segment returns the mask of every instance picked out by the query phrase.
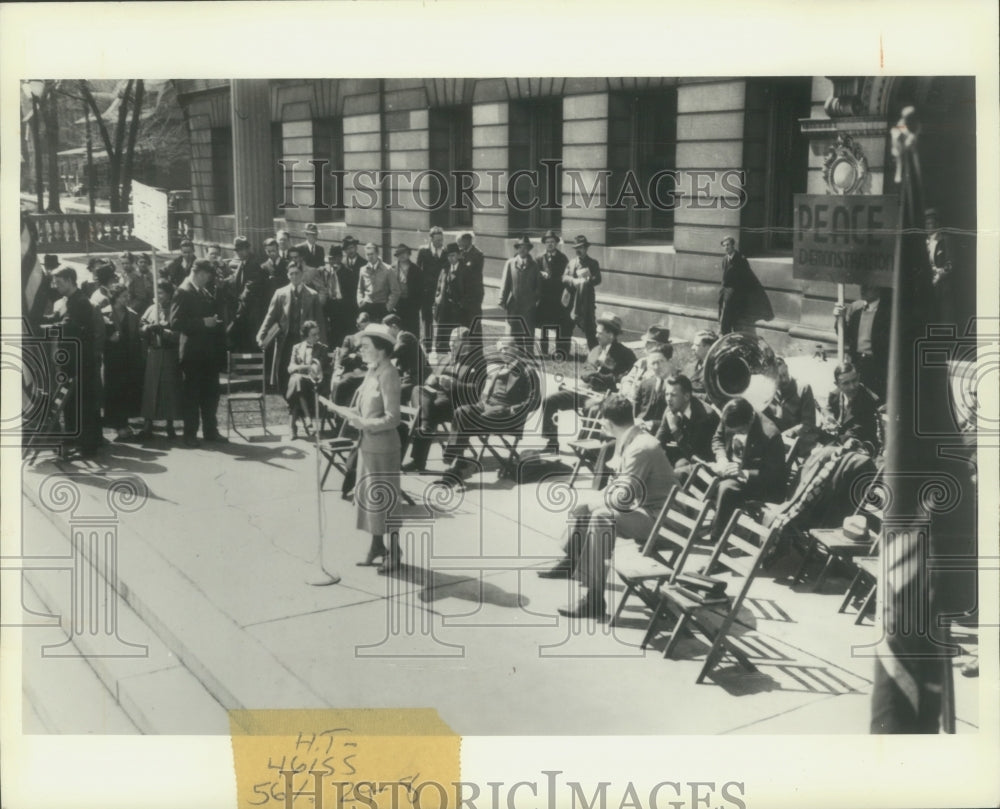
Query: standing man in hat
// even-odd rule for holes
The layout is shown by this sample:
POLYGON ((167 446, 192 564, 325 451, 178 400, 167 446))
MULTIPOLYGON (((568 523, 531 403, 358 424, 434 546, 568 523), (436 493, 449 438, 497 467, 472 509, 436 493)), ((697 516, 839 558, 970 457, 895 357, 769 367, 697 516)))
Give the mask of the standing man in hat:
POLYGON ((224 443, 227 439, 218 432, 217 413, 219 398, 219 375, 225 364, 225 344, 222 319, 218 317, 213 298, 207 287, 209 280, 214 274, 214 267, 206 260, 197 260, 190 275, 177 290, 171 302, 170 328, 179 333, 179 362, 182 378, 182 412, 184 424, 183 438, 185 447, 193 448, 198 446, 197 435, 200 423, 204 440, 224 443))
POLYGON ((305 242, 298 245, 299 254, 305 266, 313 268, 318 268, 323 266, 325 262, 325 257, 324 248, 317 243, 318 233, 318 229, 316 224, 310 222, 305 225, 305 242))
POLYGON ((537 264, 531 256, 532 243, 526 235, 513 244, 517 254, 506 262, 502 272, 500 290, 500 306, 506 311, 510 331, 520 343, 527 354, 533 354, 534 336, 537 309, 541 298, 541 275, 537 264))
POLYGON ((553 350, 566 358, 570 355, 570 338, 573 326, 567 310, 562 303, 563 291, 563 277, 568 264, 568 257, 558 249, 560 238, 554 231, 548 230, 542 238, 546 250, 539 260, 542 290, 537 316, 539 326, 541 330, 540 345, 543 356, 549 354, 549 330, 555 331, 553 350))
POLYGON ((399 296, 396 306, 396 311, 401 321, 402 329, 414 335, 419 335, 420 315, 422 300, 422 279, 420 268, 410 260, 412 250, 405 243, 401 243, 394 248, 394 256, 396 260, 395 272, 399 290, 399 296))
POLYGON ((348 235, 341 241, 344 253, 342 261, 343 269, 343 274, 338 273, 342 297, 345 302, 345 317, 349 318, 343 326, 349 330, 356 320, 358 312, 357 293, 361 269, 366 263, 364 258, 357 251, 359 242, 355 237, 348 235))
POLYGON ((95 344, 95 324, 99 322, 102 333, 104 329, 104 318, 95 318, 93 307, 84 293, 78 288, 76 271, 68 267, 57 269, 53 276, 54 291, 63 299, 50 315, 45 316, 44 322, 58 326, 63 340, 77 345, 64 352, 66 360, 60 369, 66 372, 74 387, 62 415, 67 434, 79 436, 75 440, 83 457, 90 457, 98 451, 102 441, 100 422, 101 381, 100 376, 101 356, 95 344))
POLYGON ((886 396, 891 312, 891 291, 869 284, 862 284, 860 288, 861 297, 846 307, 839 305, 834 306, 835 330, 844 332, 845 357, 851 361, 859 373, 862 383, 884 400, 886 396))
POLYGON ((192 241, 185 239, 180 244, 181 256, 174 259, 168 264, 164 272, 165 276, 176 288, 188 277, 195 260, 195 249, 192 241))
POLYGON ((467 232, 459 237, 458 244, 461 250, 461 261, 464 268, 465 282, 463 290, 463 299, 461 303, 461 324, 472 329, 474 335, 481 332, 481 325, 477 319, 482 316, 482 304, 484 297, 484 287, 483 278, 485 258, 482 252, 474 246, 472 234, 467 232))
POLYGON ((361 268, 357 292, 358 309, 368 313, 373 323, 381 325, 381 320, 391 311, 395 311, 400 294, 399 284, 395 272, 383 262, 378 253, 378 246, 372 242, 365 244, 365 256, 368 262, 361 268))
POLYGON ((618 341, 622 330, 622 320, 617 316, 606 312, 597 319, 596 330, 597 344, 590 352, 579 378, 588 389, 581 392, 569 389, 554 392, 544 399, 542 433, 546 440, 546 452, 559 452, 558 432, 554 417, 557 412, 594 406, 596 400, 616 391, 621 380, 636 363, 636 355, 618 341))
POLYGON ((748 261, 737 249, 734 237, 728 236, 720 240, 725 252, 722 261, 722 279, 719 295, 718 313, 720 326, 720 334, 724 335, 734 331, 756 336, 756 321, 771 321, 774 317, 773 310, 765 290, 749 265, 748 261))
POLYGON ((448 351, 450 335, 453 329, 462 325, 461 301, 465 298, 466 270, 461 261, 461 252, 458 243, 449 243, 445 250, 447 265, 439 274, 433 313, 436 327, 435 340, 437 353, 442 354, 448 351))
POLYGON ((254 352, 256 348, 255 334, 266 313, 269 300, 269 284, 259 265, 251 256, 249 240, 241 235, 234 239, 233 247, 236 254, 234 273, 231 279, 233 293, 237 299, 237 310, 229 329, 230 342, 234 350, 245 352, 254 352))
POLYGON ((588 349, 593 350, 598 343, 596 335, 596 296, 595 289, 601 282, 601 274, 598 262, 587 254, 590 244, 584 235, 577 235, 572 245, 576 254, 574 258, 569 260, 563 279, 564 293, 561 301, 568 312, 570 321, 581 329, 586 337, 588 349))
POLYGON ((416 262, 419 268, 421 283, 420 309, 424 327, 424 335, 425 343, 429 346, 433 346, 434 328, 434 320, 433 311, 437 288, 438 278, 442 270, 449 265, 445 251, 443 230, 437 226, 433 226, 429 232, 430 243, 418 251, 416 262))
POLYGON ((263 243, 267 260, 260 266, 266 277, 270 290, 271 295, 279 289, 287 285, 287 260, 280 257, 277 239, 269 238, 263 243))

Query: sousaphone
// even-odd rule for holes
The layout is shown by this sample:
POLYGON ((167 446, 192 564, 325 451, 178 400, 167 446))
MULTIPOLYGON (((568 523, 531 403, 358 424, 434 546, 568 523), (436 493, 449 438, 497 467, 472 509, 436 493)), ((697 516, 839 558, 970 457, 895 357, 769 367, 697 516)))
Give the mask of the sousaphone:
POLYGON ((736 397, 742 397, 748 400, 759 413, 771 403, 777 387, 777 366, 776 355, 763 338, 734 332, 720 338, 710 348, 703 363, 703 374, 706 393, 710 401, 721 409, 727 402, 736 397))

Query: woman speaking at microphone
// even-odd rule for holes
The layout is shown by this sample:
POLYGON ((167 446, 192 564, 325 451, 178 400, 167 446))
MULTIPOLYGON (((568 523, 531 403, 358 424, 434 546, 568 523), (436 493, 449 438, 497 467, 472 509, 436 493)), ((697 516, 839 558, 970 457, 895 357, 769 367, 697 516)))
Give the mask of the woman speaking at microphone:
POLYGON ((379 556, 383 560, 377 572, 386 573, 399 568, 401 555, 397 536, 391 536, 389 548, 384 542, 387 516, 399 499, 400 491, 401 440, 397 429, 400 422, 400 381, 398 372, 389 359, 396 344, 388 328, 380 324, 370 324, 361 332, 360 353, 368 369, 357 395, 355 407, 336 407, 336 411, 360 432, 355 496, 358 529, 372 535, 370 550, 359 566, 374 566, 379 556))

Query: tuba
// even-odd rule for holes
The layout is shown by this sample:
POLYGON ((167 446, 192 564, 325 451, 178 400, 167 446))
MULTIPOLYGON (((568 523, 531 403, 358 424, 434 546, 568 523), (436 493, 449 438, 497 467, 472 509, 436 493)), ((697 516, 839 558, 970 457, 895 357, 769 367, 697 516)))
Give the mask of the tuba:
POLYGON ((772 401, 777 388, 777 363, 775 353, 762 338, 734 332, 723 336, 712 345, 704 358, 703 375, 706 394, 711 402, 720 409, 732 398, 742 397, 748 400, 758 412, 763 411, 772 401))

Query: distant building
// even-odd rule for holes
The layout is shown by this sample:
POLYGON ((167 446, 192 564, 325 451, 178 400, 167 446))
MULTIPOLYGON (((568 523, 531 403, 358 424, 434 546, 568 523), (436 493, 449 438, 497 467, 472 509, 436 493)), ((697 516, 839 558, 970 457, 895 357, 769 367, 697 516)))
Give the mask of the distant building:
POLYGON ((527 233, 536 241, 550 227, 567 239, 584 234, 605 273, 597 305, 621 314, 633 335, 664 318, 680 338, 716 322, 722 236, 733 233, 768 292, 776 317, 759 331, 776 350, 806 351, 817 342, 834 343, 830 313, 837 291, 831 283, 804 283, 792 278, 793 193, 832 193, 830 185, 857 186, 854 193, 888 193, 895 184, 887 134, 904 105, 917 104, 937 153, 948 155, 946 225, 975 230, 974 81, 955 77, 818 77, 251 80, 177 80, 190 131, 194 230, 197 244, 230 243, 236 232, 250 236, 258 251, 264 238, 282 226, 298 241, 307 222, 318 223, 321 243, 338 241, 349 232, 363 242, 422 244, 435 223, 452 236, 470 230, 487 258, 487 278, 495 287, 512 238, 527 233), (400 193, 398 209, 387 210, 382 193, 359 171, 469 172, 482 190, 492 176, 538 169, 540 194, 562 203, 563 209, 518 211, 497 194, 480 207, 467 203, 431 211, 418 208, 409 189, 400 193), (662 171, 681 171, 681 205, 675 211, 629 204, 624 210, 607 210, 629 176, 643 188, 662 171), (375 206, 332 205, 336 184, 331 177, 324 181, 322 210, 311 209, 312 159, 328 161, 325 169, 344 172, 346 190, 377 201, 375 206), (589 206, 569 209, 573 172, 588 191, 602 172, 610 182, 589 206), (299 209, 279 209, 286 192, 280 160, 299 161, 292 197, 299 209), (839 164, 833 178, 828 155, 839 137, 855 163, 839 164), (745 182, 737 190, 706 173, 744 172, 745 182), (561 160, 563 174, 552 183, 543 159, 561 160))

